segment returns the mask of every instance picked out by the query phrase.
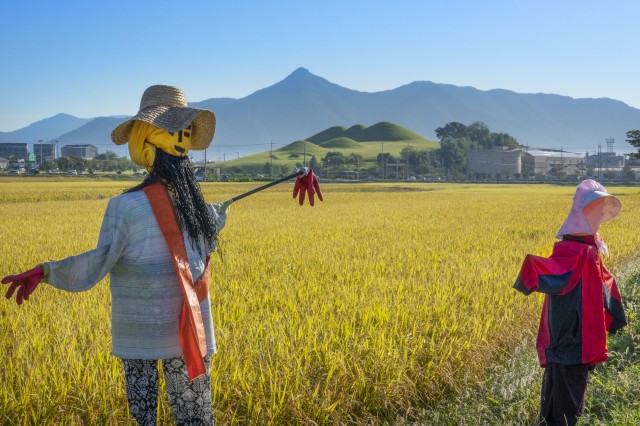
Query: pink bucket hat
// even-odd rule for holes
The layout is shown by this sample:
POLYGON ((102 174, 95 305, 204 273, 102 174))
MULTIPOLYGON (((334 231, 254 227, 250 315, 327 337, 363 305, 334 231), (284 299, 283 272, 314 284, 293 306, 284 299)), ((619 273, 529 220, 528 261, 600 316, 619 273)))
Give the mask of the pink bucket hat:
POLYGON ((621 203, 618 198, 608 193, 606 189, 597 181, 590 179, 585 179, 577 186, 570 213, 561 227, 556 237, 561 239, 563 235, 572 234, 594 234, 584 213, 584 209, 591 203, 604 197, 604 200, 600 217, 598 222, 601 223, 609 220, 616 216, 621 210, 621 203))

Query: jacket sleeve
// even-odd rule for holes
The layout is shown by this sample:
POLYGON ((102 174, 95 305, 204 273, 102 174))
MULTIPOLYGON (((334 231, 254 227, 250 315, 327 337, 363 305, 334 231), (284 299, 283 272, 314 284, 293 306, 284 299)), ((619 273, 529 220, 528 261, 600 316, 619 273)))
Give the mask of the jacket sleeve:
POLYGON ((601 265, 601 270, 603 282, 603 293, 605 313, 605 320, 607 331, 612 334, 622 328, 627 324, 627 320, 622 301, 615 278, 611 274, 604 265, 601 265))
POLYGON ((215 226, 215 234, 212 241, 208 243, 209 245, 208 252, 211 253, 218 251, 218 236, 224 227, 226 223, 227 214, 230 206, 231 205, 231 201, 222 202, 213 204, 208 204, 207 206, 213 218, 215 226))
POLYGON ((575 275, 580 273, 576 272, 575 258, 554 256, 547 258, 531 255, 527 255, 524 261, 517 279, 513 287, 527 296, 535 291, 548 294, 560 294, 570 283, 576 279, 575 275))
POLYGON ((44 280, 56 288, 72 292, 78 292, 90 289, 107 275, 119 259, 128 241, 128 230, 122 217, 119 213, 113 198, 109 203, 102 224, 97 248, 87 252, 58 261, 46 263, 50 274, 44 280))

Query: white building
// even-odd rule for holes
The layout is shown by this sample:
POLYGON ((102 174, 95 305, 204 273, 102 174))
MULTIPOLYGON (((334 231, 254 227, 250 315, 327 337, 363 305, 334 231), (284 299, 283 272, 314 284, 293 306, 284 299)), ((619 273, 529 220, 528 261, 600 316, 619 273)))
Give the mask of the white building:
POLYGON ((522 172, 524 176, 530 176, 556 178, 560 178, 570 176, 586 176, 586 164, 584 156, 580 154, 563 151, 539 150, 530 150, 523 153, 522 158, 522 172))
POLYGON ((617 155, 613 152, 601 152, 600 154, 586 155, 586 164, 588 168, 597 168, 601 169, 616 168, 620 168, 624 167, 625 163, 625 157, 622 155, 617 155))
POLYGON ((81 145, 66 145, 61 148, 61 157, 73 157, 82 158, 88 160, 95 158, 99 154, 97 149, 94 145, 86 144, 81 145))
POLYGON ((503 147, 499 146, 488 149, 470 150, 467 151, 467 176, 472 179, 508 180, 521 178, 522 170, 522 160, 523 148, 503 147))

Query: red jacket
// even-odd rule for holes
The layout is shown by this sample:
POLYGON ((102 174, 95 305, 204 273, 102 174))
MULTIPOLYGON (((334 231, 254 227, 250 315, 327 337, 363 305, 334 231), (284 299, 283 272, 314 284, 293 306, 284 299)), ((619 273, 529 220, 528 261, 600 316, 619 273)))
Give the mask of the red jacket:
POLYGON ((541 366, 545 367, 549 363, 557 363, 567 365, 587 364, 594 365, 607 360, 606 332, 614 333, 619 329, 625 326, 627 322, 620 295, 614 278, 604 266, 592 236, 583 237, 565 236, 565 240, 555 243, 552 255, 548 258, 531 255, 526 256, 514 288, 527 295, 534 291, 546 294, 541 317, 539 331, 536 345, 541 366))

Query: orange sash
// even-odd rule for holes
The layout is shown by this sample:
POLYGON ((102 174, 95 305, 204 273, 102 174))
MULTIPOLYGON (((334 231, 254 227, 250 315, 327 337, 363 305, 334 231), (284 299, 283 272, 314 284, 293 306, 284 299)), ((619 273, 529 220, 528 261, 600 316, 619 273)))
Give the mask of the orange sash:
POLYGON ((194 285, 183 236, 172 202, 164 186, 159 183, 142 188, 150 203, 155 216, 166 242, 183 292, 184 300, 179 319, 179 337, 190 380, 193 380, 206 372, 203 358, 206 354, 206 339, 201 311, 199 302, 207 298, 209 285, 209 258, 206 259, 206 268, 200 279, 194 285))

